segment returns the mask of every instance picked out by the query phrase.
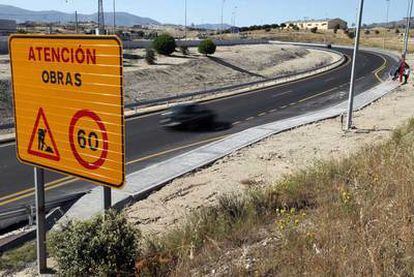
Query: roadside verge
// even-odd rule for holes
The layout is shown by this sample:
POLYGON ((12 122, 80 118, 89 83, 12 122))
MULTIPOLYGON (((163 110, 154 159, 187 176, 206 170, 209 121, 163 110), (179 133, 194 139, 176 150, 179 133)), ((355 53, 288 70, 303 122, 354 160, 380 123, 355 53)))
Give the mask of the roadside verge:
MULTIPOLYGON (((318 121, 342 115, 346 113, 347 105, 346 101, 342 103, 322 110, 260 126, 252 128, 230 136, 226 138, 154 165, 134 173, 127 176, 127 184, 124 190, 120 191, 113 191, 112 200, 115 208, 121 208, 128 204, 146 197, 149 193, 162 187, 169 182, 174 179, 215 161, 242 148, 253 144, 275 134, 297 127, 318 121)), ((65 221, 75 219, 86 219, 104 210, 95 203, 102 203, 102 189, 96 188, 79 200, 60 221, 65 221)), ((393 82, 385 82, 373 88, 358 95, 355 100, 355 110, 359 110, 380 98, 393 90, 400 85, 393 82)))

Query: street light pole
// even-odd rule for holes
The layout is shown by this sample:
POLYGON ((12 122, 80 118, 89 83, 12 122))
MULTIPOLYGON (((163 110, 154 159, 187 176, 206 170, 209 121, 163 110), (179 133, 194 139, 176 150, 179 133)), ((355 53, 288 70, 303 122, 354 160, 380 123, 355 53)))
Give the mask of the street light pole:
POLYGON ((353 54, 352 65, 351 74, 350 89, 349 94, 348 111, 347 126, 347 130, 351 129, 353 125, 352 119, 353 115, 353 103, 354 99, 355 79, 355 71, 357 59, 358 51, 359 51, 360 33, 363 12, 364 0, 360 0, 359 11, 355 40, 354 50, 353 54))
POLYGON ((412 15, 413 3, 414 0, 409 0, 409 5, 407 14, 408 14, 406 26, 405 37, 404 50, 403 54, 404 60, 408 52, 408 44, 410 32, 411 19, 412 15))
POLYGON ((386 37, 389 21, 389 14, 390 4, 390 0, 386 0, 386 7, 387 5, 386 14, 386 25, 384 29, 383 47, 385 50, 386 44, 386 37))
POLYGON ((187 38, 187 0, 185 0, 185 24, 184 33, 184 37, 187 38))
POLYGON ((223 36, 224 32, 224 6, 225 0, 222 0, 221 15, 221 33, 223 36))
POLYGON ((116 5, 115 0, 113 0, 113 33, 116 34, 116 5))

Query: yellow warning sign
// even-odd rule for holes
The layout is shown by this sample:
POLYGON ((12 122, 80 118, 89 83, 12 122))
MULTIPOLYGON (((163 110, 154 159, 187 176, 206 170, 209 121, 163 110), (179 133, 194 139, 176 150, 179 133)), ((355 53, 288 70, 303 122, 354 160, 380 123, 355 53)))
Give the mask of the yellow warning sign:
POLYGON ((125 173, 123 92, 122 87, 122 49, 120 41, 116 37, 100 36, 60 36, 15 35, 10 38, 9 43, 14 100, 17 152, 18 158, 23 162, 80 177, 95 182, 117 188, 123 187, 125 173))

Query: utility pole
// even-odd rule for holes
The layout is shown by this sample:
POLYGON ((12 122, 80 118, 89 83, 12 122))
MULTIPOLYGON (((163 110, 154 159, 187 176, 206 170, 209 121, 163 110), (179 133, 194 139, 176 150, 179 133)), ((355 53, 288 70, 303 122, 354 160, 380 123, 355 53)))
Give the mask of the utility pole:
POLYGON ((408 45, 410 33, 411 21, 413 5, 413 2, 414 0, 409 0, 409 5, 407 15, 408 15, 407 18, 406 28, 405 35, 405 41, 404 46, 403 57, 404 61, 408 52, 408 45))
POLYGON ((103 0, 98 0, 98 26, 99 34, 101 35, 105 34, 105 30, 104 13, 103 4, 103 0))
POLYGON ((115 0, 113 0, 113 33, 115 36, 116 32, 116 4, 115 0))
POLYGON ((78 22, 78 14, 76 10, 75 13, 75 30, 77 35, 79 33, 78 22))
POLYGON ((221 31, 220 33, 222 34, 222 38, 223 38, 224 30, 224 6, 225 0, 222 0, 221 15, 221 31))
POLYGON ((353 121, 352 123, 353 115, 353 103, 354 99, 355 79, 355 71, 357 59, 358 51, 359 51, 360 33, 363 12, 364 0, 360 0, 359 10, 359 14, 358 16, 356 32, 354 49, 352 63, 351 76, 350 87, 349 96, 348 111, 347 126, 347 130, 350 130, 353 126, 353 121))
POLYGON ((386 46, 386 37, 389 21, 389 14, 390 4, 390 0, 386 0, 386 7, 387 5, 386 14, 386 25, 384 29, 385 29, 384 32, 383 45, 384 50, 386 46))
POLYGON ((187 0, 185 0, 185 21, 184 34, 185 40, 187 37, 187 0))

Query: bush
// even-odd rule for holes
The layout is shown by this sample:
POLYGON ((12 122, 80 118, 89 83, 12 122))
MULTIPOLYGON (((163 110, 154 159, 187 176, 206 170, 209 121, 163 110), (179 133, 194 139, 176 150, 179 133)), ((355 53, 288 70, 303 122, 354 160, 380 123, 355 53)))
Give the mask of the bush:
POLYGON ((348 38, 353 39, 355 38, 355 32, 351 31, 347 32, 349 33, 346 33, 348 37, 348 38))
POLYGON ((133 274, 135 261, 138 253, 138 246, 139 232, 129 223, 123 215, 115 212, 109 212, 104 215, 97 216, 90 220, 86 221, 70 222, 61 228, 63 230, 51 234, 50 244, 53 257, 56 259, 61 275, 66 276, 105 276, 119 274, 122 276, 133 274))
POLYGON ((154 50, 151 48, 147 48, 145 54, 145 62, 146 60, 147 64, 152 65, 155 63, 156 59, 154 50))
POLYGON ((216 50, 216 46, 214 42, 210 39, 204 39, 206 40, 202 41, 198 47, 199 54, 200 53, 206 55, 210 55, 214 54, 216 50))
POLYGON ((152 43, 153 47, 158 54, 166 55, 170 55, 175 51, 176 45, 175 39, 171 36, 167 34, 163 34, 155 38, 152 43))
POLYGON ((366 35, 370 35, 370 31, 369 30, 365 30, 364 34, 366 35))
POLYGON ((180 46, 180 52, 184 55, 189 55, 189 51, 188 46, 180 46))
POLYGON ((309 30, 313 33, 316 33, 318 29, 317 27, 314 27, 309 30))
POLYGON ((375 30, 375 34, 377 35, 381 33, 380 32, 379 30, 375 30))
POLYGON ((395 29, 395 33, 398 34, 400 33, 400 30, 399 29, 395 29))

